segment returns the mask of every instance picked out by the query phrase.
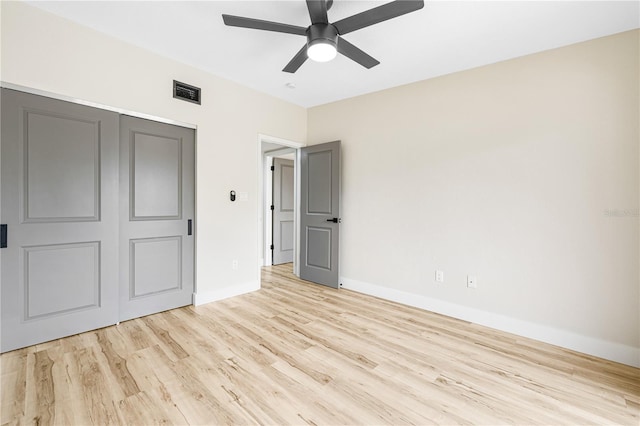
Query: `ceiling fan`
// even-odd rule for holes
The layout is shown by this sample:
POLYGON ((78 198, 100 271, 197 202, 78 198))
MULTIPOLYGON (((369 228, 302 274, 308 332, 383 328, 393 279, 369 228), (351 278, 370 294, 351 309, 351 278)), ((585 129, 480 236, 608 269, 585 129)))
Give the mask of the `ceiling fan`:
POLYGON ((283 72, 295 73, 307 58, 320 62, 324 62, 332 60, 338 52, 369 69, 379 64, 380 62, 344 39, 342 36, 365 27, 421 9, 424 5, 424 0, 396 0, 332 23, 328 21, 327 11, 331 8, 334 0, 306 0, 307 6, 311 20, 311 25, 305 28, 300 26, 224 14, 222 16, 225 24, 231 26, 270 31, 306 36, 307 42, 284 68, 283 72))

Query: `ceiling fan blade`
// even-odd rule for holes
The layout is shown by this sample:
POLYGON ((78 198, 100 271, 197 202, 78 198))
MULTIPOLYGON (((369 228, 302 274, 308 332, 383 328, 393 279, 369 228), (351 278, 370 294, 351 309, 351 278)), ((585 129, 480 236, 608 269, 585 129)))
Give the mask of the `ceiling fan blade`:
POLYGON ((246 28, 270 31, 306 36, 306 28, 287 24, 250 18, 236 16, 223 14, 222 16, 225 24, 228 26, 232 26, 246 28))
POLYGON ((307 45, 305 44, 285 67, 282 71, 290 73, 295 73, 300 67, 307 59, 307 45))
POLYGON ((352 44, 348 42, 342 38, 338 38, 337 49, 340 53, 358 63, 368 69, 369 69, 379 64, 380 62, 363 51, 352 44))
POLYGON ((317 23, 328 24, 327 9, 327 5, 326 0, 306 0, 307 7, 308 9, 312 24, 319 24, 317 23))
POLYGON ((333 26, 337 29, 339 34, 343 35, 365 27, 415 11, 424 7, 424 0, 397 0, 360 13, 333 23, 333 26))

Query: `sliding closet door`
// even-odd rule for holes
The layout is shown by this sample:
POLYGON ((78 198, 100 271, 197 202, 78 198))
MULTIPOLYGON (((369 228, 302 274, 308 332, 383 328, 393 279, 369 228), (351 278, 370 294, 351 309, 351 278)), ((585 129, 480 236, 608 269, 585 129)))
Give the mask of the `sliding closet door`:
POLYGON ((118 321, 118 240, 117 231, 119 214, 118 209, 118 114, 88 107, 6 89, 2 89, 1 98, 1 197, 0 222, 7 225, 7 247, 1 249, 1 337, 0 348, 2 352, 113 324, 118 321))
POLYGON ((121 122, 120 169, 120 260, 120 321, 186 305, 191 304, 194 287, 194 238, 193 234, 195 137, 194 130, 122 115, 121 122))

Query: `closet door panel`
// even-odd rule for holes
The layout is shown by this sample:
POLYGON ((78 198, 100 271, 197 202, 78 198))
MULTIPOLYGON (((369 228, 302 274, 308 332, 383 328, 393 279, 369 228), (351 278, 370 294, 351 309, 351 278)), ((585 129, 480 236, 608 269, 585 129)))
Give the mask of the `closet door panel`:
POLYGON ((191 304, 194 290, 194 229, 195 132, 190 129, 127 116, 121 116, 120 159, 121 216, 120 229, 120 321, 191 304))
POLYGON ((0 284, 2 331, 0 348, 3 352, 116 323, 118 319, 118 242, 117 237, 118 217, 118 156, 119 116, 115 113, 2 88, 2 136, 1 140, 2 182, 0 221, 7 225, 8 245, 0 251, 2 271, 0 275, 0 284))

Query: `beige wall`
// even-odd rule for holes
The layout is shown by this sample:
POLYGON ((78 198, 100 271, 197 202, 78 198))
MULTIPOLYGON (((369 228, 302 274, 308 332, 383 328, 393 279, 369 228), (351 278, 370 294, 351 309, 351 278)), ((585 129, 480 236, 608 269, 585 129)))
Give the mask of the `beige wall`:
POLYGON ((197 125, 197 278, 198 294, 213 297, 226 294, 224 289, 238 286, 247 288, 258 284, 258 133, 266 134, 303 142, 306 136, 306 110, 106 36, 22 3, 2 1, 1 77, 2 81, 124 109, 197 125), (203 98, 201 106, 172 99, 173 78, 202 88, 203 98), (230 203, 227 197, 230 189, 249 192, 249 201, 230 203), (239 259, 239 270, 232 270, 232 259, 239 259))
POLYGON ((633 31, 309 109, 307 141, 311 144, 340 139, 343 143, 341 273, 345 286, 414 304, 566 346, 640 365, 639 220, 638 216, 639 174, 639 31, 633 31), (477 275, 478 287, 475 291, 466 287, 467 274, 477 275), (444 270, 445 283, 434 283, 434 270, 444 270))

